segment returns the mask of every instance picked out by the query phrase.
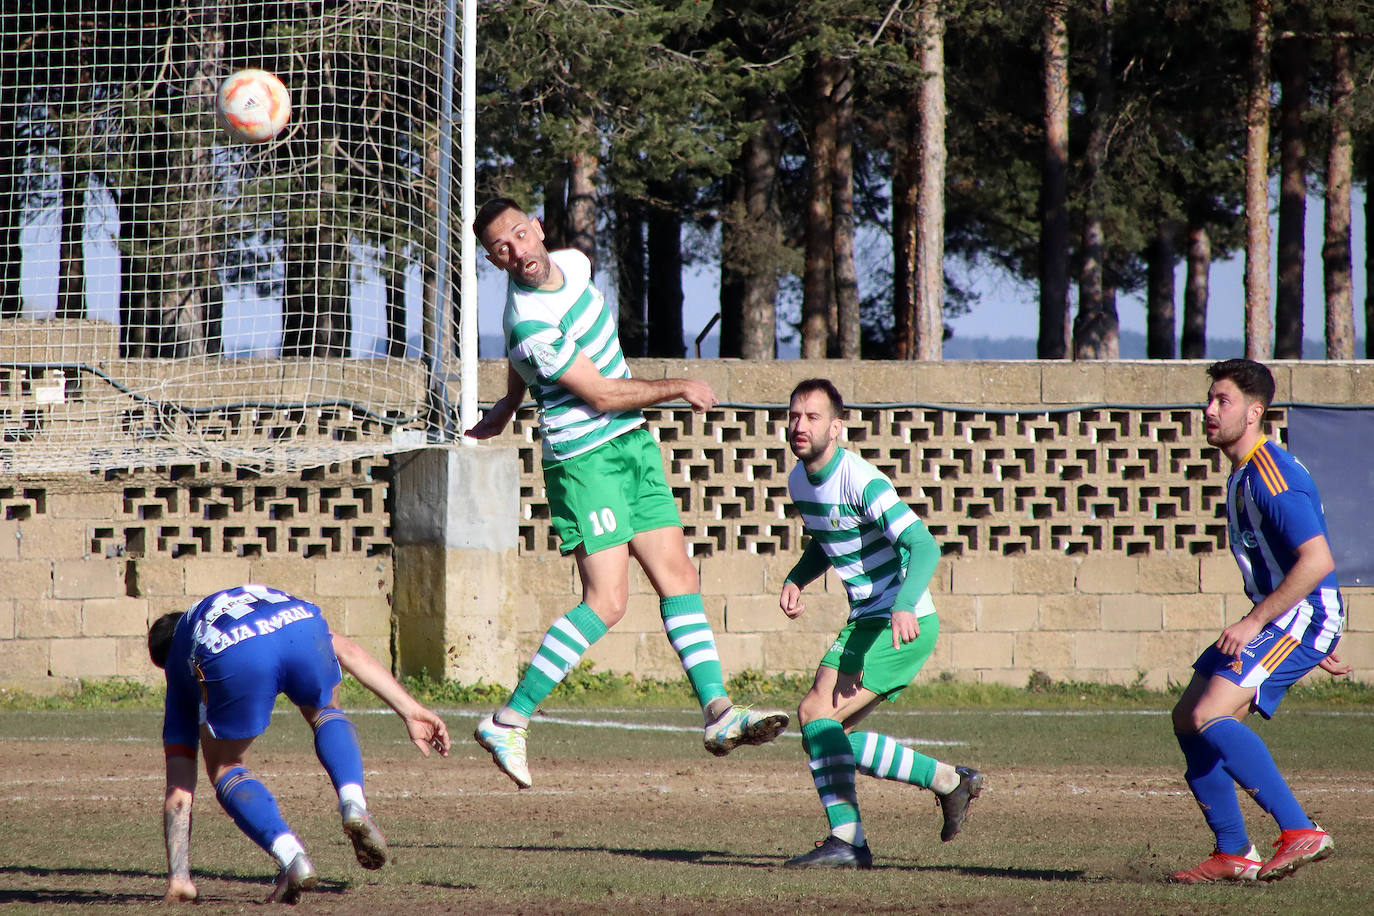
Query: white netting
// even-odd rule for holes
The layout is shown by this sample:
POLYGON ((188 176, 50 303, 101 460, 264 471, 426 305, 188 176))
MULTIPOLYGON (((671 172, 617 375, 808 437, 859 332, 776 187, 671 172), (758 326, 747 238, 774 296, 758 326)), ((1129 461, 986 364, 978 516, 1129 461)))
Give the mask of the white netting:
POLYGON ((222 0, 6 0, 0 18, 3 41, 0 122, 0 470, 10 473, 161 465, 192 455, 255 465, 315 465, 416 444, 435 423, 429 355, 445 329, 435 321, 438 216, 445 0, 334 0, 322 3, 222 0), (234 142, 215 122, 215 93, 222 78, 245 66, 276 72, 292 95, 292 121, 272 142, 251 147, 234 142))

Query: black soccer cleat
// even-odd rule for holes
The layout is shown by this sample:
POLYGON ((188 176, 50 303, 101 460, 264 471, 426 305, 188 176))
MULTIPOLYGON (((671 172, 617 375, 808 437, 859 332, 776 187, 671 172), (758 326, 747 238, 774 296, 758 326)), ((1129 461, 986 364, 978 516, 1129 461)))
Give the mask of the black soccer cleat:
POLYGON ((818 841, 814 850, 785 861, 784 868, 847 868, 868 869, 872 868, 872 855, 868 845, 856 846, 832 834, 822 841, 818 841))
POLYGON ((969 807, 973 799, 979 796, 983 787, 983 774, 978 770, 963 766, 956 766, 956 772, 959 776, 959 782, 955 789, 946 795, 937 796, 937 801, 942 812, 944 820, 941 832, 941 841, 947 842, 955 838, 960 832, 969 807))

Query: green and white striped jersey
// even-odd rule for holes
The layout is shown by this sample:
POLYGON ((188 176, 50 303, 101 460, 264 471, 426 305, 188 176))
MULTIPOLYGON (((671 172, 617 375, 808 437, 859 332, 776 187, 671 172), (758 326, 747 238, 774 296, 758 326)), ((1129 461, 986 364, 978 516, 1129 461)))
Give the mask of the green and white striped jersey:
POLYGON ((645 422, 640 409, 603 413, 596 410, 557 382, 571 365, 579 352, 586 354, 604 378, 630 378, 630 372, 619 343, 616 325, 601 293, 591 283, 591 264, 584 254, 575 249, 563 249, 548 255, 563 274, 564 284, 559 290, 530 289, 510 280, 503 324, 509 361, 527 385, 538 406, 544 464, 564 460, 590 450, 645 422))
MULTIPOLYGON (((813 542, 820 546, 845 587, 850 605, 849 620, 872 616, 889 616, 904 582, 907 564, 904 544, 925 527, 907 505, 903 503, 889 479, 876 467, 855 454, 838 447, 833 458, 819 473, 811 476, 799 462, 789 474, 787 489, 813 542)), ((928 586, 914 602, 913 612, 919 619, 936 612, 928 586)))

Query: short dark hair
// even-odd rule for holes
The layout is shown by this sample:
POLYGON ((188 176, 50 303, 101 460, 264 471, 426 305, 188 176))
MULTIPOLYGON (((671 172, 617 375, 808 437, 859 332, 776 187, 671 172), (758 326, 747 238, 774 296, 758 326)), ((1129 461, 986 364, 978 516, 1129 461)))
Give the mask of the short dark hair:
POLYGON ((514 199, 507 197, 496 197, 485 202, 475 216, 472 226, 474 234, 480 241, 485 230, 498 216, 509 210, 515 210, 522 213, 526 213, 523 207, 514 199))
POLYGON ((165 669, 175 628, 186 612, 174 612, 162 615, 151 625, 148 635, 148 649, 151 660, 158 668, 165 669))
POLYGON ((1244 395, 1258 400, 1267 411, 1272 402, 1276 391, 1273 375, 1267 367, 1255 361, 1242 358, 1234 358, 1213 363, 1207 370, 1207 374, 1213 382, 1225 379, 1230 379, 1244 395))
POLYGON ((808 378, 797 384, 789 397, 789 403, 798 396, 818 391, 823 392, 828 398, 834 415, 839 418, 844 418, 846 409, 842 397, 832 382, 826 378, 808 378))

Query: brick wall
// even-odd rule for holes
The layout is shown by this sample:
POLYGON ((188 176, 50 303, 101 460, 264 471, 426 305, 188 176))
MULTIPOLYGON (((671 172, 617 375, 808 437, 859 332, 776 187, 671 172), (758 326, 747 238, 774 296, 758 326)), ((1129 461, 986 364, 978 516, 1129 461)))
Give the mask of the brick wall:
MULTIPOLYGON (((799 378, 831 376, 852 405, 847 444, 881 466, 934 532, 944 555, 934 584, 943 634, 923 677, 951 676, 1022 685, 1033 669, 1060 678, 1163 684, 1184 680, 1197 651, 1247 608, 1218 514, 1225 470, 1218 455, 1203 444, 1196 406, 1205 392, 1204 363, 937 363, 639 361, 632 363, 637 376, 692 375, 710 380, 724 405, 703 417, 672 407, 648 411, 677 497, 726 671, 809 672, 845 618, 844 596, 831 575, 810 586, 804 618, 788 622, 777 608, 778 589, 800 550, 800 527, 786 500, 785 397, 799 378)), ((108 474, 0 478, 0 686, 45 691, 69 687, 77 678, 155 677, 143 645, 148 621, 222 587, 250 580, 276 585, 322 604, 333 626, 391 660, 393 557, 388 511, 389 464, 379 457, 273 475, 207 462, 108 474)), ((497 442, 518 449, 521 467, 519 599, 510 626, 526 659, 549 623, 579 600, 576 573, 549 533, 531 409, 497 442)), ((665 678, 680 677, 680 667, 662 633, 654 591, 635 567, 628 615, 588 655, 600 668, 665 678)), ((1374 405, 1374 370, 1369 363, 1278 363, 1279 400, 1374 405)), ((1349 589, 1351 627, 1340 653, 1366 672, 1374 666, 1367 611, 1374 607, 1374 589, 1349 589)), ((505 364, 489 360, 480 367, 480 397, 489 402, 504 389, 505 364)), ((1282 440, 1287 413, 1281 405, 1268 419, 1282 440)))

